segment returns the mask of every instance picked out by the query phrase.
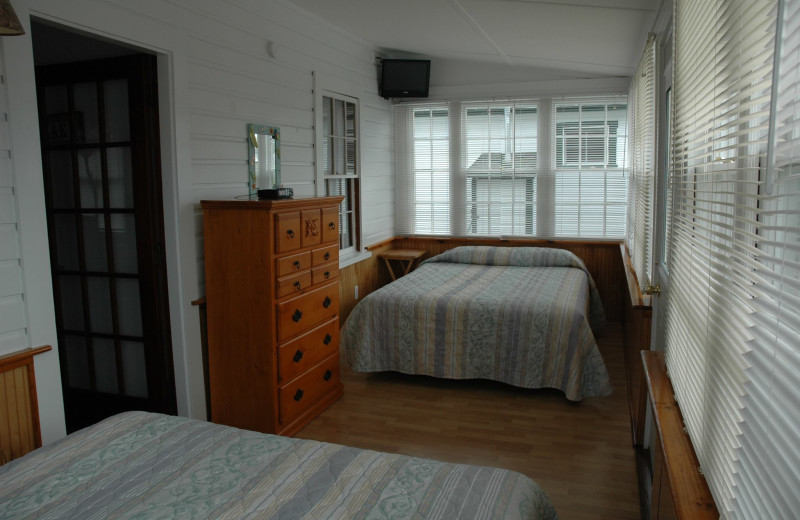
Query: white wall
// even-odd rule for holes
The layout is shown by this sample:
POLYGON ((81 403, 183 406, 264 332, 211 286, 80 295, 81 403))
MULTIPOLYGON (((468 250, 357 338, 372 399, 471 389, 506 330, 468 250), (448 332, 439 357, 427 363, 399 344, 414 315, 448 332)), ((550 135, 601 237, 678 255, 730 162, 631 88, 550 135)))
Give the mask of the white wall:
MULTIPOLYGON (((173 346, 179 414, 205 418, 205 409, 198 314, 189 302, 202 295, 202 223, 199 200, 245 194, 247 171, 246 123, 255 122, 281 127, 282 179, 299 196, 315 194, 312 72, 346 80, 360 91, 345 93, 359 99, 363 115, 362 154, 364 244, 369 244, 393 235, 394 190, 392 181, 390 103, 378 97, 373 49, 281 0, 237 0, 223 3, 216 0, 14 0, 15 9, 26 28, 32 16, 159 54, 159 69, 165 221, 173 346), (276 58, 267 55, 266 42, 275 41, 276 58)), ((11 337, 0 331, 0 347, 7 350, 45 342, 56 346, 44 210, 32 50, 29 30, 26 36, 3 39, 11 119, 10 145, 16 180, 19 232, 9 220, 11 212, 0 209, 0 239, 10 267, 2 271, 5 259, 0 259, 0 292, 7 291, 12 300, 25 300, 29 329, 12 324, 11 337), (25 283, 15 285, 21 256, 25 283), (15 254, 11 242, 19 242, 21 254, 15 254)), ((44 442, 64 435, 57 357, 51 352, 48 363, 36 363, 44 442)), ((0 163, 0 196, 5 203, 13 186, 0 163)), ((0 148, 6 145, 0 128, 0 148)))

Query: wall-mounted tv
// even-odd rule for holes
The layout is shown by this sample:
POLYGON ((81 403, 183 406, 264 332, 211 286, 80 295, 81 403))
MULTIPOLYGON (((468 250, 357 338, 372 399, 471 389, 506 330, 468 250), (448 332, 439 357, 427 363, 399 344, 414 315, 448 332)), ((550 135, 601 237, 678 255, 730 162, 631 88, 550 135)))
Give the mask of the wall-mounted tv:
POLYGON ((380 95, 385 98, 421 98, 428 97, 430 69, 430 60, 400 59, 383 59, 381 62, 380 95))

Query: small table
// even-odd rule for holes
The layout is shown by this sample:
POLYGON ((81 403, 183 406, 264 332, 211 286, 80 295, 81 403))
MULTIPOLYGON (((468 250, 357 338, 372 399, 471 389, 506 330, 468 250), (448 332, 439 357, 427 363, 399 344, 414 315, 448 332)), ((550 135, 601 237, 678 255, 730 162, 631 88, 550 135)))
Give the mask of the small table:
POLYGON ((393 281, 397 279, 397 277, 390 261, 394 260, 399 262, 404 269, 400 276, 407 274, 411 271, 414 264, 417 260, 426 254, 427 250, 405 249, 390 249, 378 254, 378 257, 383 258, 386 264, 393 281))

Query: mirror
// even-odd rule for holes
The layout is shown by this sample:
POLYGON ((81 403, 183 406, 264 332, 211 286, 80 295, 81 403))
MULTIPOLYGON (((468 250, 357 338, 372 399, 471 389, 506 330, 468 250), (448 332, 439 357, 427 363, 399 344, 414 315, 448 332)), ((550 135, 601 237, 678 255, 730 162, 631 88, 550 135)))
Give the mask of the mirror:
POLYGON ((259 189, 273 189, 281 186, 280 165, 280 132, 278 127, 248 123, 249 175, 248 187, 250 195, 256 195, 259 189))

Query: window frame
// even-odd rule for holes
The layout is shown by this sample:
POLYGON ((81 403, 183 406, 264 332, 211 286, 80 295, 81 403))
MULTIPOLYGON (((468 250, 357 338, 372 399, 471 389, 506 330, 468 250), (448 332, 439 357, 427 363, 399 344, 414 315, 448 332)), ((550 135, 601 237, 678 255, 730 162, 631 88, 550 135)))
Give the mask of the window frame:
POLYGON ((363 125, 363 117, 359 98, 343 92, 356 90, 344 81, 338 81, 333 78, 324 78, 314 73, 314 111, 315 189, 315 195, 319 197, 327 196, 327 181, 345 179, 350 183, 352 208, 348 210, 341 203, 339 207, 340 223, 340 249, 339 260, 341 268, 369 257, 370 253, 364 250, 362 232, 363 234, 362 216, 363 210, 361 181, 362 177, 361 166, 363 159, 361 132, 363 125), (324 171, 325 160, 323 142, 325 138, 323 119, 323 107, 326 97, 355 104, 355 130, 353 139, 355 143, 354 164, 355 173, 342 175, 326 175, 324 171), (352 212, 352 245, 342 248, 341 234, 345 227, 344 214, 352 212))

